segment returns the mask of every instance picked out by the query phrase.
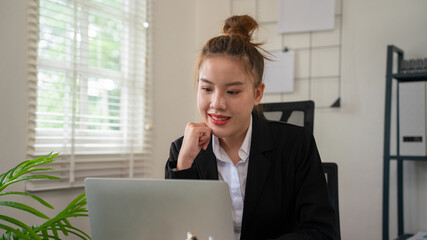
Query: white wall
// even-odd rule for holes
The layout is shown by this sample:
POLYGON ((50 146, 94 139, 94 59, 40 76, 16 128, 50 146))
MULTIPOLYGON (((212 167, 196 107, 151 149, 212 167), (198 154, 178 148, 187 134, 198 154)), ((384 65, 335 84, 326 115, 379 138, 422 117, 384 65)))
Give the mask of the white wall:
MULTIPOLYGON (((25 159, 26 155, 27 119, 26 111, 27 107, 26 66, 26 48, 27 44, 26 35, 26 1, 22 0, 1 0, 0 5, 0 51, 1 55, 0 60, 0 173, 3 173, 25 159)), ((67 206, 69 202, 81 193, 84 189, 71 189, 73 190, 55 191, 49 191, 35 194, 44 199, 57 209, 56 211, 46 209, 42 211, 50 216, 54 216, 67 206)), ((18 211, 14 211, 13 216, 40 224, 40 220, 29 214, 21 213, 17 216, 18 211)), ((84 218, 78 221, 72 221, 78 227, 88 232, 88 220, 84 218)), ((43 208, 37 203, 23 198, 20 201, 31 205, 41 210, 43 208)), ((24 191, 24 184, 18 184, 15 186, 11 186, 10 190, 24 191)), ((7 208, 0 208, 0 212, 5 213, 11 213, 7 208)))
POLYGON ((172 1, 164 0, 154 0, 153 39, 154 51, 154 68, 153 72, 155 89, 154 96, 154 111, 155 149, 155 156, 153 166, 153 177, 160 178, 164 178, 164 169, 165 163, 168 157, 170 144, 177 138, 183 135, 187 122, 193 120, 195 108, 195 94, 193 74, 193 67, 195 64, 197 56, 197 50, 195 43, 196 34, 195 33, 195 0, 172 1))
MULTIPOLYGON (((343 239, 380 239, 382 224, 382 170, 385 87, 386 48, 387 44, 393 44, 404 50, 406 58, 427 57, 427 34, 425 30, 427 26, 427 17, 423 10, 427 9, 427 1, 413 1, 383 0, 369 1, 365 0, 351 1, 344 1, 343 18, 342 107, 339 111, 316 111, 315 133, 324 159, 338 162, 340 169, 340 204, 343 239)), ((426 220, 417 222, 417 212, 409 212, 416 220, 407 221, 406 231, 427 230, 427 224, 426 220)), ((391 193, 392 205, 391 216, 395 216, 395 192, 392 187, 391 193)), ((396 222, 391 220, 391 238, 396 236, 396 222)), ((420 204, 410 209, 423 208, 427 199, 420 199, 420 204)), ((413 202, 414 193, 406 199, 407 203, 413 202)), ((421 186, 418 190, 425 191, 421 186)), ((392 182, 397 178, 391 177, 392 182)))
MULTIPOLYGON (((427 5, 425 0, 402 1, 398 0, 343 0, 342 107, 338 109, 321 109, 316 111, 315 134, 323 160, 337 162, 339 166, 341 223, 342 239, 381 239, 382 183, 382 162, 385 68, 386 48, 387 44, 395 44, 404 50, 407 57, 427 57, 427 16, 425 12, 427 5)), ((154 107, 155 154, 152 177, 163 178, 163 168, 168 155, 171 141, 182 135, 187 122, 197 119, 193 74, 194 64, 199 50, 204 42, 219 32, 223 21, 230 13, 230 0, 155 0, 153 17, 154 43, 153 75, 155 84, 154 107)), ((4 171, 25 158, 26 144, 26 53, 25 0, 0 0, 0 172, 4 171)), ((83 189, 45 192, 39 194, 60 210, 83 189)), ((427 230, 426 213, 415 215, 421 221, 408 221, 407 230, 416 231, 420 229, 427 230)), ((424 194, 418 194, 420 198, 407 200, 422 207, 427 200, 424 194)), ((88 229, 87 218, 76 222, 77 226, 88 229)), ((418 190, 426 188, 427 184, 416 182, 418 190)), ((427 170, 424 168, 417 173, 423 178, 427 170)), ((15 188, 23 191, 22 184, 15 188)))
MULTIPOLYGON (((194 117, 193 64, 196 58, 195 37, 195 7, 194 0, 173 1, 163 0, 154 0, 153 5, 153 22, 152 26, 154 31, 153 41, 154 53, 153 73, 155 85, 155 116, 154 131, 156 148, 153 163, 153 177, 163 178, 163 167, 168 155, 170 143, 182 134, 186 123, 194 117)), ((0 174, 8 170, 26 157, 27 105, 26 70, 26 0, 0 0, 0 144, 0 174)), ((43 211, 52 216, 64 208, 75 197, 84 190, 82 189, 68 190, 35 193, 53 205, 58 211, 43 211)), ((73 224, 89 233, 89 222, 87 218, 79 218, 73 224)), ((21 213, 17 216, 14 210, 13 216, 32 222, 39 223, 38 219, 28 214, 21 213)), ((19 184, 12 189, 19 191, 24 191, 24 184, 19 184)), ((6 208, 0 207, 1 214, 12 212, 6 208)), ((22 198, 21 202, 38 206, 33 202, 22 198)))
MULTIPOLYGON (((317 109, 315 115, 315 135, 323 161, 338 162, 339 170, 340 208, 342 239, 380 239, 382 235, 382 164, 385 87, 386 45, 395 44, 405 51, 405 58, 427 57, 427 17, 425 13, 427 2, 420 0, 411 1, 387 0, 343 0, 342 78, 341 95, 341 109, 317 109)), ((220 31, 221 23, 230 12, 230 0, 211 1, 207 0, 198 0, 197 5, 197 26, 198 44, 202 43, 220 31)), ((426 209, 427 198, 425 193, 412 192, 413 196, 406 197, 406 231, 427 230, 426 212, 417 213, 416 209, 426 209)), ((409 163, 406 173, 414 174, 418 173, 420 182, 416 181, 417 177, 408 177, 415 186, 406 188, 416 191, 425 192, 426 186, 421 180, 425 180, 425 166, 415 172, 413 163, 409 163)), ((393 187, 396 175, 392 173, 391 198, 391 218, 396 217, 395 192, 393 187)), ((247 14, 255 12, 247 1, 235 0, 234 2, 247 7, 247 14)), ((396 221, 391 219, 390 232, 391 238, 396 236, 396 221)), ((278 0, 267 0, 272 4, 277 4, 278 0)), ((269 11, 275 11, 276 7, 271 7, 269 11)), ((272 17, 278 13, 271 12, 272 17)))

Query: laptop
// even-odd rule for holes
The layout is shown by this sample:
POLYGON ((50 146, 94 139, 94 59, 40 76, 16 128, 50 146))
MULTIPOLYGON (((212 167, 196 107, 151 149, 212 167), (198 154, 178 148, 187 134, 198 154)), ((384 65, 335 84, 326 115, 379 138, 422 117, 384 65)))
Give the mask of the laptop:
POLYGON ((85 183, 85 190, 87 199, 92 240, 113 240, 122 239, 145 240, 185 240, 190 233, 195 235, 198 240, 233 240, 234 236, 231 205, 231 201, 227 184, 223 181, 201 180, 165 180, 141 179, 94 178, 86 178, 85 183))

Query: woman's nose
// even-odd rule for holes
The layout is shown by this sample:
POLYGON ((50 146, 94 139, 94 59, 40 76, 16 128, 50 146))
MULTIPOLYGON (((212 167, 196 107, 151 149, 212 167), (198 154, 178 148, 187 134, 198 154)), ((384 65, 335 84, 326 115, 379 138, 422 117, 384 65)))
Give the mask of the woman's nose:
POLYGON ((212 97, 210 107, 214 109, 221 110, 225 110, 226 108, 226 101, 224 97, 221 93, 216 92, 216 93, 212 95, 212 97))

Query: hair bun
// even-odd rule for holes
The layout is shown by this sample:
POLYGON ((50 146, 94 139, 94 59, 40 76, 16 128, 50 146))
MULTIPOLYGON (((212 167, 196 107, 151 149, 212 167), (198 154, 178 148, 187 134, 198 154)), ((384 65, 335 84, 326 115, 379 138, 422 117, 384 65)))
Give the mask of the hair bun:
POLYGON ((254 30, 258 28, 258 23, 251 17, 247 15, 235 15, 225 20, 225 22, 223 28, 223 33, 226 35, 231 35, 238 36, 250 42, 252 38, 252 34, 254 30))

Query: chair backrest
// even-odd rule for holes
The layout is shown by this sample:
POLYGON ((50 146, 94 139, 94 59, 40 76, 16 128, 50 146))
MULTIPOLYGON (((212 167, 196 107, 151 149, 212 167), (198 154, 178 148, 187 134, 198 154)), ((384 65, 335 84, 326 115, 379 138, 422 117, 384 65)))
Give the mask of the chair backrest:
MULTIPOLYGON (((262 104, 263 111, 265 119, 280 121, 285 122, 296 125, 305 127, 313 134, 314 120, 314 106, 315 106, 313 101, 300 101, 298 102, 290 102, 270 103, 266 103, 262 104)), ((338 201, 338 167, 336 163, 328 162, 323 162, 322 164, 325 175, 327 181, 329 194, 332 206, 336 214, 337 240, 340 240, 339 202, 338 201)))
POLYGON ((330 162, 323 162, 322 164, 325 175, 327 181, 329 194, 331 202, 332 202, 332 206, 336 214, 337 238, 339 240, 340 238, 340 225, 339 210, 339 206, 338 185, 338 167, 336 163, 330 162))
POLYGON ((300 126, 306 127, 313 134, 314 120, 314 101, 301 101, 299 102, 288 102, 272 103, 268 103, 262 104, 264 115, 267 119, 271 120, 275 120, 289 123, 300 126))

